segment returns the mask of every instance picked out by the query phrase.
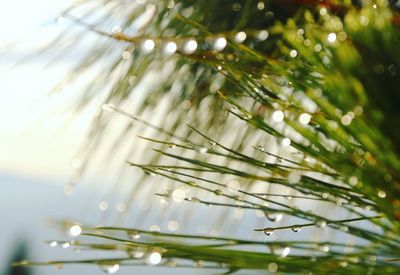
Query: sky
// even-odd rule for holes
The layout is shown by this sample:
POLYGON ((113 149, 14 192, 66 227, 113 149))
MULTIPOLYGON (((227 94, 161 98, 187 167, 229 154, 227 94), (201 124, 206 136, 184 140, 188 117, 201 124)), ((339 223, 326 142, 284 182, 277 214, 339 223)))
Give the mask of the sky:
POLYGON ((75 86, 59 94, 50 94, 51 89, 60 81, 70 68, 67 61, 59 62, 46 68, 48 61, 45 56, 28 60, 23 58, 27 57, 34 51, 46 45, 63 28, 62 24, 56 24, 54 20, 60 12, 72 2, 67 0, 52 1, 48 0, 29 1, 25 0, 16 0, 10 1, 0 0, 0 31, 1 35, 0 48, 0 171, 14 172, 37 177, 62 177, 71 173, 71 163, 79 145, 83 140, 90 121, 90 116, 75 114, 72 107, 65 103, 72 96, 75 86))

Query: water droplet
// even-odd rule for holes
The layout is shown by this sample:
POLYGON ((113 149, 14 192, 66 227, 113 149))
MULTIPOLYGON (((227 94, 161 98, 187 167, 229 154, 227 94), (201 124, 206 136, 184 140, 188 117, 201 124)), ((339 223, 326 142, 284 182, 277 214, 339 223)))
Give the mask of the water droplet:
POLYGON ((329 33, 327 37, 328 42, 333 43, 335 42, 337 37, 336 33, 332 33, 334 32, 330 33, 329 33))
POLYGON ((69 233, 72 237, 76 237, 80 235, 82 233, 82 229, 81 226, 80 226, 76 224, 72 226, 69 229, 69 233))
POLYGON ((269 36, 269 32, 267 30, 263 30, 259 32, 257 36, 257 38, 259 41, 263 41, 267 39, 269 36))
POLYGON ((220 196, 218 195, 223 195, 223 191, 219 189, 215 189, 214 192, 214 194, 220 196))
POLYGON ((324 252, 329 252, 330 249, 329 246, 325 245, 321 247, 321 251, 324 252))
POLYGON ((112 33, 116 34, 121 32, 122 30, 120 26, 118 25, 116 25, 112 27, 112 33))
POLYGON ((297 226, 293 226, 291 229, 292 231, 296 233, 300 231, 301 229, 301 228, 297 226))
POLYGON ((149 255, 148 260, 148 264, 152 265, 156 265, 160 263, 162 259, 162 257, 160 253, 158 252, 153 252, 149 255))
POLYGON ((316 44, 314 47, 315 52, 320 52, 322 50, 322 46, 320 44, 316 44))
POLYGON ((270 220, 274 222, 278 222, 282 220, 283 216, 284 215, 280 213, 275 215, 274 215, 270 220))
POLYGON ((196 197, 193 197, 189 200, 194 203, 199 203, 200 201, 201 200, 196 197))
POLYGON ((71 245, 71 243, 69 242, 61 242, 59 243, 60 247, 65 248, 69 248, 71 245))
POLYGON ((108 274, 112 274, 116 273, 119 269, 119 264, 113 263, 115 264, 105 263, 104 264, 100 264, 99 266, 102 271, 108 274))
POLYGON ((382 190, 378 191, 378 197, 383 198, 387 197, 386 196, 386 192, 382 190))
POLYGON ((192 187, 197 187, 198 185, 196 182, 190 181, 186 183, 188 184, 188 185, 192 187))
POLYGON ((49 247, 56 247, 58 244, 58 242, 56 241, 50 241, 47 243, 49 247))
POLYGON ((164 52, 169 55, 175 53, 177 49, 177 46, 175 42, 171 42, 171 41, 167 43, 164 47, 164 52))
POLYGON ((358 178, 355 176, 353 176, 349 178, 349 184, 353 186, 355 186, 358 182, 358 178))
POLYGON ((347 33, 342 31, 343 32, 339 32, 337 36, 338 40, 343 42, 344 41, 347 39, 347 33))
POLYGON ((270 263, 268 266, 268 271, 273 273, 277 271, 278 269, 278 265, 275 263, 270 263))
POLYGON ((172 193, 172 198, 175 202, 179 203, 185 200, 186 196, 186 194, 185 190, 184 190, 180 188, 175 190, 172 193))
POLYGON ((125 60, 130 58, 131 54, 129 51, 123 51, 122 55, 121 55, 124 60, 125 58, 125 60))
POLYGON ((321 228, 325 228, 327 226, 327 222, 324 220, 318 220, 316 223, 317 226, 321 228))
POLYGON ((388 70, 390 74, 390 75, 395 76, 397 75, 397 69, 395 64, 392 64, 388 66, 388 70))
POLYGON ((293 171, 289 173, 288 178, 288 182, 292 184, 294 184, 298 183, 301 179, 301 175, 300 173, 296 171, 293 171))
POLYGON ((142 45, 142 50, 146 53, 150 53, 155 47, 155 43, 152 39, 148 39, 144 41, 142 45))
POLYGON ((265 3, 263 1, 259 1, 257 5, 257 9, 262 10, 265 8, 265 3))
POLYGON ((204 266, 204 262, 202 260, 198 260, 198 261, 193 262, 193 267, 198 268, 202 268, 204 266))
POLYGON ((134 85, 136 77, 137 76, 132 75, 134 76, 130 76, 128 79, 129 86, 130 84, 131 86, 134 85))
POLYGON ((228 186, 228 190, 231 192, 238 192, 240 188, 240 183, 238 181, 234 180, 233 180, 229 182, 227 188, 228 186))
POLYGON ((129 251, 129 255, 134 258, 138 259, 142 258, 145 254, 146 253, 146 249, 142 247, 137 247, 133 249, 134 250, 129 251))
POLYGON ((116 210, 119 212, 125 212, 127 209, 127 205, 125 203, 121 202, 116 205, 116 210))
POLYGON ((155 232, 160 232, 161 228, 160 230, 160 226, 156 225, 151 225, 149 229, 150 231, 155 232))
POLYGON ((187 54, 191 54, 195 52, 198 46, 198 43, 194 40, 192 39, 188 41, 184 44, 183 48, 183 52, 187 54))
POLYGON ((98 208, 102 211, 104 211, 108 209, 108 203, 105 201, 101 201, 98 206, 98 208))
POLYGON ((164 265, 170 267, 177 267, 177 262, 175 260, 171 259, 167 261, 167 263, 166 261, 164 265))
POLYGON ((235 35, 235 40, 237 43, 241 43, 245 40, 247 36, 245 32, 243 31, 240 32, 235 35))
POLYGON ((133 232, 129 232, 128 237, 133 240, 136 240, 140 238, 142 236, 138 233, 140 232, 135 231, 133 232))
POLYGON ((271 236, 273 234, 274 230, 270 228, 268 228, 264 230, 264 234, 268 236, 271 236))
POLYGON ((199 152, 203 154, 208 152, 208 149, 205 147, 201 147, 199 150, 199 152))
POLYGON ((167 224, 169 230, 172 231, 177 231, 179 228, 179 223, 177 221, 173 220, 172 220, 168 222, 168 226, 167 224))
POLYGON ((297 57, 298 54, 296 50, 292 49, 289 53, 290 57, 294 58, 297 57))
POLYGON ((280 254, 281 257, 284 258, 288 256, 290 252, 290 247, 285 247, 280 254))
POLYGON ((283 138, 281 142, 281 145, 284 146, 289 146, 291 144, 291 140, 288 138, 283 138))
POLYGON ((266 151, 265 150, 265 148, 264 147, 259 145, 259 146, 256 147, 256 149, 262 152, 266 151))
POLYGON ((276 110, 278 111, 274 111, 272 115, 272 119, 276 122, 280 122, 283 121, 284 117, 284 113, 280 110, 276 110))
POLYGON ((352 117, 350 115, 346 114, 347 115, 342 116, 341 121, 342 124, 346 126, 350 125, 352 121, 352 117))
POLYGON ((347 232, 349 230, 348 226, 344 225, 342 225, 338 228, 341 230, 345 232, 347 232))
POLYGON ((369 23, 369 18, 365 16, 360 16, 360 25, 363 26, 367 26, 369 23))
POLYGON ((310 123, 311 119, 311 115, 307 113, 302 113, 299 117, 299 122, 304 125, 306 125, 310 123))
POLYGON ((222 51, 225 48, 227 44, 227 40, 223 37, 220 37, 216 39, 213 46, 214 50, 218 51, 222 51))
POLYGON ((109 111, 111 112, 115 110, 115 105, 111 103, 107 104, 103 104, 101 108, 103 108, 101 109, 105 111, 109 111))

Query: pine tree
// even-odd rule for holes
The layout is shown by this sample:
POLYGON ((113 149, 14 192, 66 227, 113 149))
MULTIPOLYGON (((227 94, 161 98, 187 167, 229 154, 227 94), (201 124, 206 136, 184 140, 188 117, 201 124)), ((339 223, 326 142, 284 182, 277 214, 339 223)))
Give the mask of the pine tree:
MULTIPOLYGON (((82 96, 82 106, 100 97, 104 104, 93 124, 91 137, 82 152, 85 162, 78 174, 84 173, 97 147, 112 129, 117 133, 108 156, 122 153, 127 161, 123 167, 145 172, 134 181, 131 194, 127 197, 127 209, 140 195, 158 198, 183 216, 184 230, 173 234, 142 228, 138 222, 134 227, 109 226, 93 228, 65 222, 66 226, 83 238, 72 242, 73 246, 126 253, 124 258, 53 261, 43 264, 80 263, 98 264, 109 273, 116 272, 121 264, 143 264, 219 268, 231 273, 245 269, 289 273, 399 273, 400 229, 400 110, 399 80, 400 52, 399 4, 395 1, 306 0, 236 1, 156 1, 136 0, 77 4, 62 16, 83 28, 81 33, 95 32, 99 40, 66 81, 102 62, 103 70, 90 84, 82 96), (193 233, 198 223, 221 228, 222 236, 193 233), (144 151, 138 151, 137 138, 148 144, 144 151), (325 231, 325 238, 314 238, 314 233, 325 231), (116 120, 121 114, 124 119, 115 131, 116 120)), ((160 210, 158 220, 164 224, 172 214, 166 210, 160 210)), ((54 42, 63 45, 66 33, 54 42)), ((146 214, 137 214, 136 221, 144 219, 146 214)), ((172 219, 171 227, 176 229, 178 223, 172 219)), ((152 200, 153 207, 159 208, 158 201, 152 200)))

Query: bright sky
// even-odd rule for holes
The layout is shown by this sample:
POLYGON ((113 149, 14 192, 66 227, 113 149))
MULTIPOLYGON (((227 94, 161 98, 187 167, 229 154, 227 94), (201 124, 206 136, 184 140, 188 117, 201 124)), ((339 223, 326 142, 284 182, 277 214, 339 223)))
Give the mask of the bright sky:
POLYGON ((76 114, 70 111, 65 103, 70 98, 73 91, 73 87, 59 95, 49 97, 49 90, 64 76, 68 69, 68 64, 58 63, 46 70, 42 69, 48 60, 41 58, 33 61, 23 62, 16 66, 11 66, 33 48, 44 44, 52 38, 62 26, 55 24, 49 24, 71 0, 54 1, 48 0, 29 1, 25 0, 0 0, 0 31, 1 35, 0 46, 0 171, 13 172, 35 176, 50 177, 68 176, 71 172, 71 161, 83 139, 90 119, 88 115, 76 119, 76 114))

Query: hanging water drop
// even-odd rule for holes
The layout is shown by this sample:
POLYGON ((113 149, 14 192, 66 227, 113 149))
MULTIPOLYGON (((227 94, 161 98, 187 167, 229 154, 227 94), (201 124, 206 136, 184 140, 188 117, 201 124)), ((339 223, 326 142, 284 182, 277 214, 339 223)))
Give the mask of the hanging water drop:
POLYGON ((68 232, 72 237, 77 237, 82 233, 82 229, 80 225, 74 224, 76 225, 71 226, 68 232))
POLYGON ((233 180, 229 182, 227 186, 229 191, 232 192, 238 192, 240 189, 240 183, 237 181, 233 180))
POLYGON ((112 264, 109 263, 105 264, 100 264, 99 266, 102 271, 108 274, 112 274, 116 273, 119 269, 119 264, 112 264))
POLYGON ((284 117, 284 113, 280 110, 276 110, 278 111, 274 111, 272 115, 272 119, 276 122, 280 122, 283 121, 284 117))
POLYGON ((274 230, 270 228, 266 228, 268 229, 264 229, 264 234, 268 236, 271 236, 273 234, 274 230))
POLYGON ((257 150, 263 152, 265 151, 265 148, 259 145, 259 146, 256 147, 257 150))
POLYGON ((162 257, 160 253, 158 252, 154 252, 150 254, 148 258, 148 263, 151 265, 156 265, 160 263, 162 259, 162 257))
POLYGON ((263 30, 261 31, 257 34, 257 38, 259 41, 263 41, 267 39, 269 35, 269 32, 267 30, 263 30))
POLYGON ((205 147, 201 147, 199 150, 199 152, 203 154, 208 152, 208 149, 205 147))
POLYGON ((47 243, 49 247, 56 247, 58 244, 58 242, 56 241, 50 241, 47 243))
POLYGON ((191 202, 196 203, 201 202, 199 201, 201 200, 196 197, 192 197, 190 200, 191 202))
POLYGON ((177 49, 177 47, 176 43, 171 41, 172 42, 168 42, 164 47, 164 52, 169 55, 175 53, 177 49))
POLYGON ((61 242, 60 245, 62 248, 69 248, 71 245, 71 243, 69 242, 61 242))
POLYGON ((129 251, 129 255, 134 258, 138 259, 143 257, 145 254, 146 250, 142 247, 137 247, 133 249, 134 250, 129 251))
POLYGON ((216 39, 213 46, 216 51, 221 51, 225 48, 227 44, 227 40, 224 37, 220 37, 216 39))
POLYGON ((115 110, 115 105, 110 103, 111 104, 103 104, 101 108, 103 108, 101 109, 105 111, 109 111, 111 112, 115 110))
POLYGON ((204 266, 204 262, 202 260, 198 260, 198 261, 193 262, 193 267, 196 268, 202 268, 204 266))
POLYGON ((298 183, 301 179, 301 175, 300 173, 296 171, 293 171, 289 173, 288 178, 289 183, 294 184, 298 183))
POLYGON ((140 232, 135 231, 134 232, 130 232, 128 235, 129 238, 133 240, 136 240, 140 238, 141 237, 139 233, 140 232))
POLYGON ((325 245, 323 246, 319 249, 323 252, 329 252, 330 249, 329 246, 325 245))
POLYGON ((302 113, 299 117, 299 122, 304 125, 306 125, 310 123, 311 119, 312 118, 310 114, 306 113, 302 113))
POLYGON ((172 193, 172 198, 175 202, 179 203, 184 201, 186 197, 186 191, 180 188, 175 190, 172 193))
POLYGON ((187 41, 184 45, 183 50, 183 52, 187 54, 191 54, 194 53, 197 48, 198 44, 196 41, 192 39, 192 40, 187 41))
POLYGON ((280 212, 279 214, 277 214, 273 217, 272 218, 273 222, 278 222, 282 220, 283 216, 280 212))
POLYGON ((235 35, 235 40, 237 43, 241 43, 245 40, 247 35, 245 35, 247 34, 243 31, 240 32, 235 35))
POLYGON ((327 226, 327 222, 324 220, 318 220, 316 223, 317 226, 321 228, 325 228, 327 226))
POLYGON ((144 41, 142 45, 142 50, 146 53, 150 53, 155 47, 155 43, 152 39, 148 39, 144 41))
POLYGON ((292 231, 296 233, 300 231, 301 230, 300 227, 296 226, 293 226, 291 229, 292 231))
POLYGON ((288 256, 290 252, 290 247, 285 247, 282 251, 280 255, 283 259, 284 258, 288 256))

